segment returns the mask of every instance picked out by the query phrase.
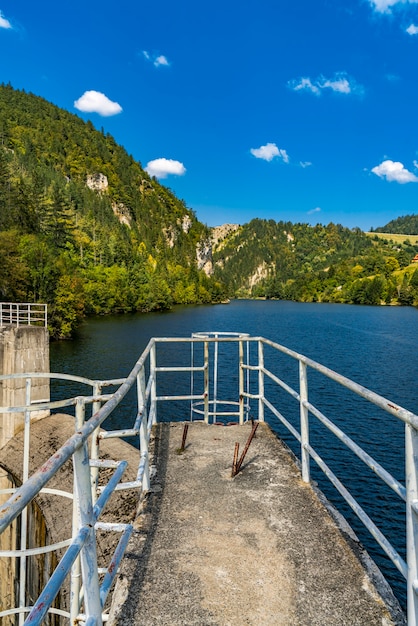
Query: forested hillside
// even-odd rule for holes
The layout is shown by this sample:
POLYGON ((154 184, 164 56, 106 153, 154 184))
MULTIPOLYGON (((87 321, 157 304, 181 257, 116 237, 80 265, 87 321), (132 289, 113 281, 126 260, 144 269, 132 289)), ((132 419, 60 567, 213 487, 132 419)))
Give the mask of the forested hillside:
MULTIPOLYGON (((358 229, 349 229, 334 224, 313 226, 255 219, 243 226, 227 225, 215 231, 201 224, 191 210, 168 189, 150 177, 134 159, 108 134, 98 131, 92 124, 33 95, 4 85, 0 87, 0 301, 43 302, 48 303, 51 334, 57 338, 70 336, 84 315, 167 309, 175 303, 211 303, 238 296, 372 304, 393 303, 418 305, 418 264, 410 262, 418 252, 418 246, 407 240, 401 242, 369 237, 358 229)), ((399 220, 417 233, 412 215, 399 220)))
POLYGON ((210 232, 196 218, 193 212, 169 190, 147 175, 141 167, 110 135, 97 131, 92 125, 36 96, 2 85, 0 89, 0 299, 6 301, 39 301, 48 303, 52 333, 57 337, 69 336, 84 314, 156 310, 170 307, 174 303, 214 302, 225 297, 222 285, 198 269, 196 251, 205 246, 210 232))
POLYGON ((307 224, 296 224, 255 219, 228 235, 216 245, 213 255, 216 277, 221 278, 229 285, 230 293, 243 296, 288 299, 302 301, 343 302, 359 304, 418 304, 418 263, 410 263, 418 250, 418 246, 411 245, 407 240, 402 244, 370 237, 358 229, 351 230, 335 224, 311 226, 307 224))
POLYGON ((408 215, 397 218, 391 221, 384 226, 374 229, 376 232, 397 234, 418 235, 418 214, 413 215, 408 215))

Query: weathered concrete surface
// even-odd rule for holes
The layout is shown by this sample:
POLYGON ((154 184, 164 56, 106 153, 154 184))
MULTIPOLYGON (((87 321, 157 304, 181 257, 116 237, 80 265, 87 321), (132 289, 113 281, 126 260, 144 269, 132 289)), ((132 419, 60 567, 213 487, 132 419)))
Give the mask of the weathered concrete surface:
MULTIPOLYGON (((34 326, 19 326, 10 325, 0 327, 0 375, 36 372, 49 372, 49 334, 47 328, 34 326)), ((24 378, 0 381, 0 407, 17 407, 26 405, 26 382, 24 378)), ((24 426, 24 413, 0 413, 0 449, 24 426)), ((50 395, 50 389, 49 378, 39 378, 32 381, 31 397, 32 401, 49 401, 50 395)), ((31 419, 38 419, 48 415, 47 411, 31 413, 31 419)))
POLYGON ((260 425, 240 474, 232 480, 231 467, 235 440, 243 450, 251 425, 220 427, 194 423, 189 426, 187 446, 184 454, 178 454, 183 432, 183 424, 163 424, 156 427, 154 451, 156 470, 152 491, 143 502, 143 511, 136 522, 136 527, 123 563, 108 624, 122 626, 146 625, 219 626, 239 625, 328 626, 385 626, 405 623, 395 601, 391 615, 372 583, 326 509, 310 486, 302 483, 299 471, 290 454, 265 425, 260 425))

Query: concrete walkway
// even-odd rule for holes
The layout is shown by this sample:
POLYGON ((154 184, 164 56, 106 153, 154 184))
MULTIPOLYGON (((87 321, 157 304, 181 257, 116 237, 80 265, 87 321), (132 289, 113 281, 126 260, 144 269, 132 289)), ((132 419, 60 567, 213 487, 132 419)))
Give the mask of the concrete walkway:
MULTIPOLYGON (((194 423, 189 426, 186 451, 179 455, 183 429, 183 424, 163 424, 156 427, 153 453, 156 471, 151 492, 142 503, 143 510, 136 522, 136 528, 123 563, 108 624, 123 626, 139 625, 226 626, 233 625, 270 626, 386 626, 404 623, 404 618, 390 593, 384 600, 392 603, 391 612, 377 592, 371 578, 376 578, 376 570, 366 573, 340 530, 311 487, 302 483, 299 471, 290 454, 265 425, 261 424, 251 445, 241 472, 234 478, 230 478, 235 441, 239 442, 242 451, 252 425, 221 427, 194 423)), ((349 537, 349 542, 361 553, 361 548, 349 537)))

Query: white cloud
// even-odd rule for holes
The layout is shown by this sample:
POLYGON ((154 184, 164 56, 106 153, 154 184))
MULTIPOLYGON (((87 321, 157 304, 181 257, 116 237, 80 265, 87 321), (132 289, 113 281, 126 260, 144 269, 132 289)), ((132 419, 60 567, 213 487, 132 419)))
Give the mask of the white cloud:
POLYGON ((407 33, 412 36, 418 34, 418 26, 411 24, 406 30, 407 33))
POLYGON ((5 18, 1 10, 0 11, 0 28, 9 29, 13 28, 12 27, 10 21, 5 18))
POLYGON ((412 182, 418 182, 418 177, 414 174, 406 169, 401 162, 394 162, 391 160, 385 160, 379 165, 372 168, 372 172, 381 178, 385 178, 389 182, 397 182, 401 184, 412 182))
POLYGON ((319 207, 317 207, 307 212, 308 215, 314 214, 320 212, 321 212, 321 208, 319 207))
POLYGON ((145 168, 145 171, 151 176, 158 178, 165 178, 169 175, 173 175, 182 176, 186 173, 186 169, 182 163, 178 161, 170 159, 163 158, 159 158, 149 162, 145 168))
POLYGON ((122 107, 117 102, 113 102, 102 93, 94 90, 90 90, 85 92, 79 99, 74 102, 74 107, 83 112, 93 112, 105 117, 118 114, 122 111, 122 107))
POLYGON ((300 165, 302 168, 306 168, 312 166, 312 163, 307 161, 306 162, 302 162, 301 160, 300 165))
POLYGON ((303 78, 297 80, 297 79, 288 82, 289 87, 295 91, 301 91, 303 90, 310 91, 316 95, 320 95, 320 90, 318 85, 312 83, 310 78, 303 77, 303 78))
POLYGON ((159 55, 154 61, 154 66, 158 67, 162 65, 164 66, 168 66, 169 64, 168 60, 167 59, 164 55, 159 55))
POLYGON ((349 78, 346 72, 338 72, 331 78, 325 78, 325 76, 319 76, 313 80, 307 77, 291 80, 287 84, 294 91, 309 91, 319 97, 324 89, 329 89, 337 93, 361 95, 364 91, 362 86, 357 83, 353 78, 349 78))
POLYGON ((329 89, 334 92, 344 94, 355 94, 359 95, 363 93, 363 87, 357 83, 354 79, 350 79, 345 72, 340 72, 335 74, 332 78, 325 78, 324 76, 320 76, 313 80, 307 77, 303 77, 299 79, 295 79, 288 82, 288 86, 295 91, 307 91, 319 96, 323 90, 329 89))
POLYGON ((347 78, 343 77, 338 79, 330 80, 325 80, 320 86, 321 89, 329 88, 333 91, 346 94, 350 94, 352 89, 349 82, 347 78))
POLYGON ((148 61, 152 62, 155 67, 166 66, 167 68, 170 64, 166 56, 162 55, 158 55, 158 56, 150 54, 148 51, 142 51, 144 58, 148 61))
POLYGON ((250 149, 251 154, 257 158, 265 160, 269 162, 273 160, 276 156, 281 158, 285 163, 289 163, 289 157, 286 150, 278 148, 275 143, 267 143, 267 144, 258 148, 254 148, 250 149))
POLYGON ((404 4, 413 4, 418 2, 418 0, 369 0, 370 4, 375 11, 379 13, 387 13, 385 14, 391 13, 391 8, 397 5, 404 4))

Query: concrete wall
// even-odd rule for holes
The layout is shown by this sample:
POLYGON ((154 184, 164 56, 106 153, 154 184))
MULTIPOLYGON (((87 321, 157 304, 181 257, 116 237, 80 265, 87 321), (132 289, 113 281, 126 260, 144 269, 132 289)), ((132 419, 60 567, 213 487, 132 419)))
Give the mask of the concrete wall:
MULTIPOLYGON (((8 326, 0 327, 0 374, 8 374, 38 372, 49 372, 49 334, 46 328, 33 326, 22 326, 18 327, 10 325, 8 326)), ((20 406, 25 405, 26 387, 25 378, 0 382, 0 406, 20 406)), ((24 419, 24 413, 0 413, 0 449, 23 427, 24 419)), ((31 397, 32 401, 48 401, 50 397, 49 379, 33 379, 31 397)), ((47 416, 49 412, 32 412, 32 420, 47 416)))
MULTIPOLYGON (((0 558, 0 610, 4 610, 16 605, 16 598, 18 593, 17 584, 17 575, 16 571, 17 565, 16 560, 11 558, 0 558)), ((18 534, 19 534, 18 523, 19 520, 15 520, 11 526, 0 535, 0 550, 15 550, 17 546, 18 534)), ((0 489, 7 489, 14 486, 7 472, 0 468, 0 489)), ((15 626, 17 620, 16 616, 3 617, 1 621, 2 626, 15 626)), ((10 495, 0 494, 0 504, 3 504, 10 495)))
MULTIPOLYGON (((27 559, 27 585, 26 589, 29 605, 33 602, 39 595, 51 576, 57 564, 57 552, 50 552, 46 554, 33 555, 27 559)), ((18 605, 19 587, 19 571, 17 559, 3 556, 0 560, 0 611, 6 610, 18 605)), ((28 548, 51 544, 51 539, 42 510, 34 500, 28 508, 28 548)), ((16 550, 20 548, 20 517, 18 517, 9 528, 0 535, 0 550, 16 550)), ((2 476, 0 476, 0 489, 16 488, 20 485, 11 474, 2 470, 2 476)), ((68 610, 68 598, 65 589, 62 593, 58 594, 53 606, 68 610)), ((54 615, 49 615, 43 622, 47 626, 58 626, 68 621, 54 615)), ((0 619, 1 626, 18 626, 20 620, 16 614, 0 619)), ((0 503, 5 502, 9 496, 0 494, 0 503)), ((61 558, 63 550, 61 550, 58 558, 61 558)))

